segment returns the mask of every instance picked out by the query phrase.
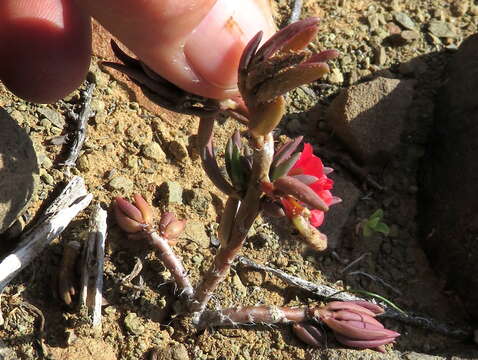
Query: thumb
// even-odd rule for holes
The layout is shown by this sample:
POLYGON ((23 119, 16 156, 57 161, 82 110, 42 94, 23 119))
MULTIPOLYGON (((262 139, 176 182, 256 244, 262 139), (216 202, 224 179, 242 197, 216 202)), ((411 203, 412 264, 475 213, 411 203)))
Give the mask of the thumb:
POLYGON ((275 30, 267 0, 200 0, 196 1, 178 0, 144 1, 126 0, 83 0, 80 5, 84 8, 153 70, 179 87, 196 94, 213 98, 225 98, 237 94, 237 68, 242 51, 247 42, 260 30, 264 31, 266 40, 275 30))

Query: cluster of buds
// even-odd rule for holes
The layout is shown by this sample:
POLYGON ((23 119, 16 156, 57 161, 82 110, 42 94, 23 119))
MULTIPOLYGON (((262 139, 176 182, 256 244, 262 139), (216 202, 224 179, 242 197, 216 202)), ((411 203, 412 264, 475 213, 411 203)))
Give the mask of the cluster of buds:
MULTIPOLYGON (((385 312, 380 306, 366 301, 337 301, 328 303, 325 307, 312 309, 312 317, 315 322, 320 321, 326 324, 333 331, 337 341, 347 346, 364 349, 367 348, 374 349, 381 352, 385 352, 384 345, 394 343, 396 338, 401 334, 385 328, 375 317, 385 312)), ((293 324, 293 331, 300 340, 314 347, 321 347, 323 338, 322 333, 314 323, 307 322, 293 324)))
POLYGON ((248 44, 244 50, 239 66, 238 79, 239 90, 248 110, 249 130, 254 137, 260 142, 260 137, 269 134, 279 123, 285 112, 285 100, 283 94, 299 86, 315 81, 330 71, 326 61, 338 57, 338 52, 334 50, 328 50, 317 53, 312 53, 306 50, 307 46, 316 35, 318 31, 318 18, 310 18, 292 24, 278 32, 268 40, 258 49, 262 36, 262 32, 258 33, 248 44))
POLYGON ((171 243, 175 242, 184 229, 186 222, 185 220, 178 220, 174 214, 170 212, 163 213, 159 222, 159 228, 156 229, 154 222, 152 209, 142 196, 138 194, 133 194, 134 202, 132 203, 120 197, 116 197, 113 207, 117 223, 122 230, 128 233, 130 238, 136 238, 145 237, 146 233, 157 230, 160 235, 171 243))

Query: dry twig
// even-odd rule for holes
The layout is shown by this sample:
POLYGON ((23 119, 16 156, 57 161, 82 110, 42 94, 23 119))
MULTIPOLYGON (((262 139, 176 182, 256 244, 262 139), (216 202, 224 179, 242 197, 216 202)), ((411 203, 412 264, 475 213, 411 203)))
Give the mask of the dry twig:
POLYGON ((41 251, 47 245, 54 239, 59 236, 68 225, 73 218, 91 202, 92 196, 86 189, 83 178, 75 176, 66 186, 60 194, 46 210, 44 214, 31 229, 21 236, 21 240, 17 247, 7 256, 0 263, 0 291, 2 291, 14 277, 34 259, 41 251))
POLYGON ((80 306, 87 306, 92 313, 92 324, 94 329, 101 331, 101 307, 103 299, 102 293, 103 281, 103 271, 107 225, 106 221, 107 217, 106 211, 101 208, 100 204, 96 204, 91 215, 89 225, 89 233, 87 242, 83 248, 82 259, 80 306))

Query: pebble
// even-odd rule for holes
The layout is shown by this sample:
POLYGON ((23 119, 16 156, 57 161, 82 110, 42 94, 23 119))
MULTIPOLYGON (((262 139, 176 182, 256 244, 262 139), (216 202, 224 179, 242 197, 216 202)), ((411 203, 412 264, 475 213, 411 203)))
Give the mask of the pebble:
POLYGON ((206 233, 204 225, 202 223, 195 221, 188 221, 184 230, 184 237, 185 237, 195 243, 202 248, 208 248, 210 245, 210 240, 206 233))
POLYGON ((462 16, 466 14, 469 8, 469 1, 465 0, 455 0, 451 3, 450 8, 451 12, 453 16, 458 17, 462 16))
POLYGON ((87 156, 82 156, 78 159, 77 166, 77 167, 80 171, 85 172, 89 171, 90 167, 89 166, 89 160, 87 156))
POLYGON ((185 160, 184 159, 189 157, 186 141, 182 138, 179 138, 174 140, 169 143, 168 148, 169 150, 176 160, 181 161, 185 160))
POLYGON ((183 197, 183 190, 180 184, 176 182, 172 181, 169 181, 165 182, 160 186, 159 193, 162 199, 166 201, 167 204, 172 204, 176 203, 178 204, 182 203, 183 197))
POLYGON ((419 37, 420 36, 418 32, 411 30, 405 30, 400 33, 401 38, 406 42, 409 43, 413 41, 418 39, 419 37))
POLYGON ((328 77, 329 82, 333 84, 342 84, 344 81, 344 77, 341 71, 337 68, 333 68, 330 73, 328 77))
POLYGON ((387 55, 384 47, 380 46, 378 46, 374 48, 374 63, 379 66, 383 66, 386 63, 387 59, 387 55))
POLYGON ((158 162, 163 161, 166 159, 166 155, 159 144, 156 142, 151 142, 143 147, 142 154, 148 159, 153 160, 158 162))
POLYGON ((429 32, 435 36, 441 38, 453 38, 457 36, 452 25, 446 22, 441 21, 437 20, 431 20, 428 27, 429 32))
POLYGON ((397 22, 406 29, 411 30, 415 30, 416 28, 416 26, 412 19, 406 14, 402 12, 394 12, 393 15, 394 18, 396 22, 397 22))
POLYGON ((109 181, 108 186, 113 190, 121 190, 127 193, 131 193, 133 189, 134 185, 132 181, 128 178, 124 176, 121 175, 119 176, 114 177, 109 181))
POLYGON ((195 212, 203 216, 207 212, 209 205, 212 201, 212 196, 208 191, 201 189, 193 189, 184 193, 185 202, 192 207, 195 212))
POLYGON ((144 325, 141 323, 141 319, 139 318, 138 318, 137 314, 132 312, 127 315, 126 316, 124 320, 124 324, 127 330, 131 332, 131 333, 135 335, 139 335, 143 333, 145 329, 144 325))
POLYGON ((240 297, 244 297, 247 293, 247 289, 241 281, 240 277, 236 274, 235 274, 232 279, 232 283, 235 288, 237 292, 240 297))
POLYGON ((36 111, 40 114, 46 119, 47 119, 55 126, 61 129, 65 126, 65 121, 62 115, 56 111, 52 109, 48 108, 44 107, 46 108, 40 108, 36 111))
POLYGON ((48 185, 52 185, 54 184, 54 180, 52 176, 46 172, 41 171, 41 173, 40 177, 42 181, 48 185))

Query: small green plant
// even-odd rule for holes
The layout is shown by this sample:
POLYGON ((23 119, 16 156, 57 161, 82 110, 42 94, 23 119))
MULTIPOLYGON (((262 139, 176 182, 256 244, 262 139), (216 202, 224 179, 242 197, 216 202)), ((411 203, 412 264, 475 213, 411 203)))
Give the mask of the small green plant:
POLYGON ((388 237, 390 230, 389 226, 382 221, 384 213, 382 209, 378 209, 367 219, 365 219, 360 223, 363 236, 365 237, 369 237, 376 233, 381 233, 388 237))

